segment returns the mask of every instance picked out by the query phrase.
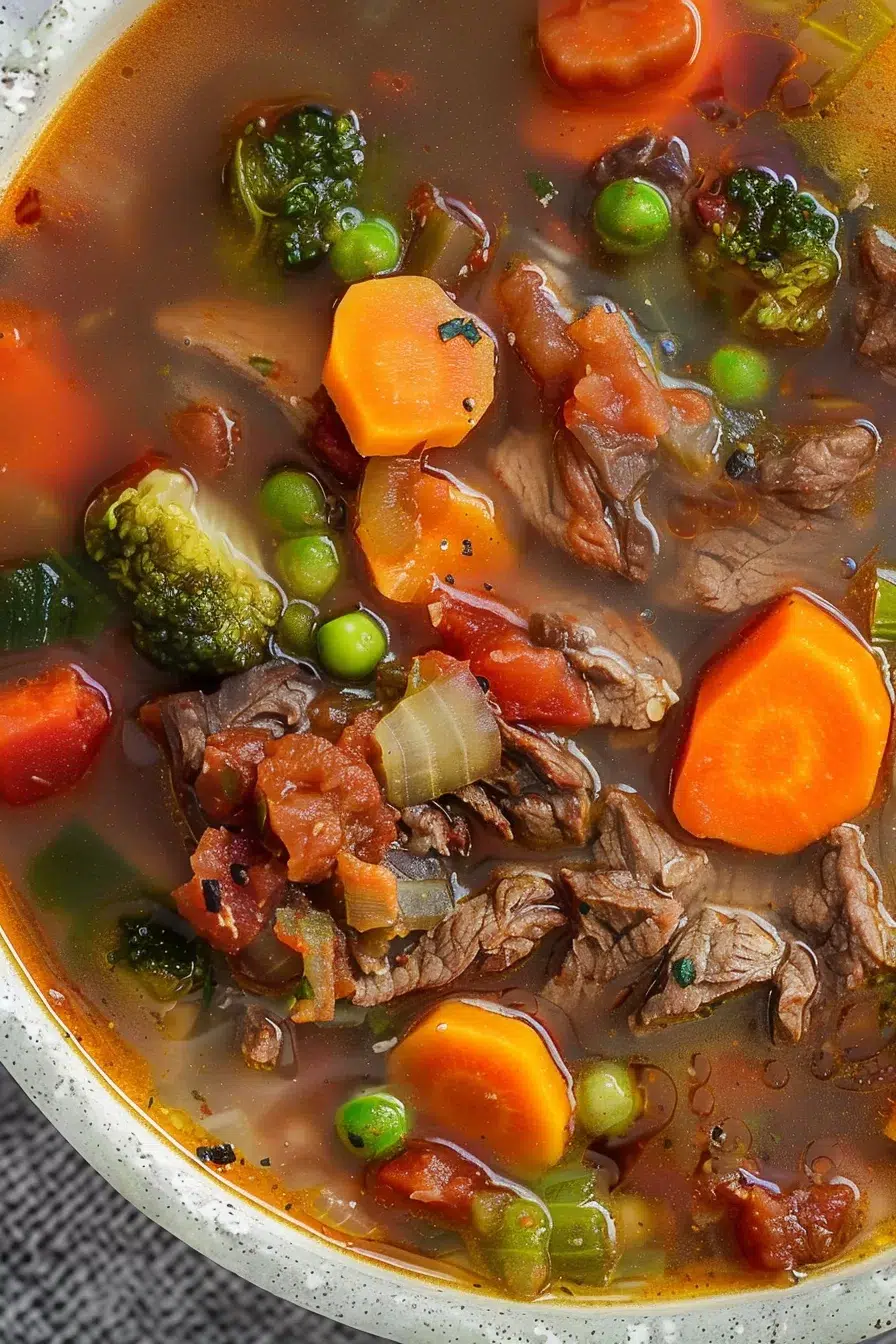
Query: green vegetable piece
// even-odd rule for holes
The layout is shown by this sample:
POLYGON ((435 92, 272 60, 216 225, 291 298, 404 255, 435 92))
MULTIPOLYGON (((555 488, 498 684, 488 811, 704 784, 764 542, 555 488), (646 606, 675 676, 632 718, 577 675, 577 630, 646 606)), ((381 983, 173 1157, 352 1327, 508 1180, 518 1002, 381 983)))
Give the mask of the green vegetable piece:
POLYGON ((400 262, 402 247, 400 235, 393 225, 385 219, 370 216, 340 234, 333 243, 330 250, 330 262, 335 273, 345 284, 352 284, 374 276, 394 271, 400 262))
POLYGON ((638 255, 652 250, 667 237, 671 229, 671 212, 667 198, 658 188, 638 178, 625 178, 609 183, 596 198, 592 211, 592 223, 598 238, 608 251, 622 255, 638 255))
POLYGON ((251 368, 265 378, 271 377, 274 373, 277 366, 276 361, 267 356, 255 354, 249 357, 248 362, 251 368))
POLYGON ((319 658, 324 667, 335 679, 364 680, 371 677, 388 649, 388 638, 381 623, 365 611, 352 611, 328 621, 320 627, 317 633, 317 643, 319 658))
POLYGON ((338 550, 333 539, 324 534, 315 534, 288 539, 278 549, 276 559, 277 567, 289 596, 313 602, 319 602, 339 579, 341 568, 338 550))
POLYGON ((896 641, 896 570, 885 568, 878 568, 875 574, 870 629, 871 639, 877 643, 891 643, 896 641))
POLYGON ((115 612, 115 602, 103 585, 101 572, 93 576, 90 561, 70 562, 52 550, 43 558, 0 570, 0 652, 22 652, 72 639, 91 641, 108 625, 115 612), (82 566, 84 574, 75 567, 76 563, 82 566))
POLYGON ((726 345, 719 348, 712 356, 708 365, 708 375, 712 389, 721 401, 736 407, 745 407, 759 403, 768 396, 772 382, 771 367, 768 360, 761 352, 742 345, 726 345))
POLYGON ((365 142, 353 113, 338 115, 329 109, 309 105, 299 107, 278 118, 272 128, 252 121, 235 144, 228 173, 231 205, 235 216, 245 224, 251 251, 265 250, 286 270, 300 269, 323 258, 339 233, 339 214, 355 202, 364 165, 365 142))
POLYGON ((476 345, 481 338, 481 333, 473 320, 469 318, 457 317, 440 324, 438 328, 438 334, 444 344, 463 335, 470 345, 476 345))
POLYGON ((410 1128, 408 1114, 402 1101, 390 1093, 378 1091, 359 1095, 345 1102, 336 1113, 335 1124, 337 1135, 348 1151, 365 1161, 378 1160, 392 1155, 403 1147, 410 1128))
POLYGON ((601 1060, 585 1064, 576 1080, 575 1089, 578 1121, 582 1129, 593 1138, 606 1137, 617 1137, 625 1133, 642 1109, 642 1098, 630 1068, 624 1062, 601 1060))
POLYGON ((539 204, 546 208, 557 195, 558 190, 552 181, 541 170, 531 170, 526 173, 526 182, 535 195, 539 204))
POLYGON ((613 1219, 608 1209, 595 1198, 595 1175, 587 1172, 543 1185, 542 1191, 552 1222, 550 1253, 554 1276, 576 1284, 602 1286, 609 1280, 617 1259, 617 1240, 613 1219))
POLYGON ((93 909, 119 899, 139 899, 156 894, 145 877, 115 849, 107 843, 84 821, 74 820, 67 823, 58 833, 29 863, 26 880, 29 890, 41 902, 74 912, 86 908, 93 909))
POLYGON ((266 480, 260 491, 259 502, 264 514, 284 536, 298 536, 307 531, 320 530, 327 526, 327 506, 325 492, 317 480, 308 472, 286 469, 277 472, 266 480))
POLYGON ((452 292, 473 273, 476 258, 486 244, 487 234, 473 226, 474 215, 466 218, 459 203, 452 203, 436 188, 428 184, 420 190, 415 208, 416 228, 402 262, 402 271, 407 274, 427 276, 452 292))
POLYGON ((549 1251, 551 1220, 546 1208, 534 1198, 528 1198, 503 1190, 487 1190, 476 1194, 472 1206, 472 1224, 476 1245, 490 1273, 515 1296, 532 1300, 547 1286, 551 1277, 551 1261, 549 1251))
POLYGON ((691 957, 683 957, 672 963, 671 970, 673 977, 682 988, 687 988, 695 982, 697 974, 695 963, 691 957))
POLYGON ((116 961, 125 965, 149 994, 159 1002, 170 1002, 205 986, 210 978, 208 946, 198 940, 187 937, 159 921, 144 917, 121 918, 119 924, 121 941, 116 961))
POLYGON ((316 606, 304 601, 298 600, 289 603, 285 609, 277 629, 276 641, 283 651, 299 658, 307 656, 312 652, 314 645, 314 632, 318 614, 316 606))
POLYGON ((132 608, 134 644, 138 651, 161 667, 182 673, 222 676, 252 667, 267 658, 271 635, 282 611, 282 595, 263 573, 255 542, 237 517, 226 516, 219 500, 207 508, 189 477, 179 471, 155 469, 111 499, 106 497, 88 511, 84 532, 88 554, 100 565, 132 608))

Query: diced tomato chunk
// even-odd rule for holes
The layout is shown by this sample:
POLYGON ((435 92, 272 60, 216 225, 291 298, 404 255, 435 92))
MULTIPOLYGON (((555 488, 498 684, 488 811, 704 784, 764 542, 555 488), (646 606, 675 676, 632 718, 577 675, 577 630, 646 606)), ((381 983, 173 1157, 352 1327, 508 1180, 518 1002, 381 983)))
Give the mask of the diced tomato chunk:
POLYGON ((620 433, 654 438, 668 430, 669 412, 662 390, 648 371, 648 359, 637 343, 630 327, 621 313, 598 303, 583 317, 569 327, 568 334, 581 349, 584 362, 579 380, 565 409, 566 424, 573 428, 577 415, 620 433))
POLYGON ((848 1181, 812 1185, 785 1193, 768 1187, 744 1174, 738 1181, 721 1183, 719 1194, 732 1215, 736 1235, 744 1256, 754 1267, 771 1272, 791 1270, 829 1260, 840 1253, 860 1229, 864 1218, 864 1202, 853 1184, 848 1181))
POLYGON ((195 785, 198 801, 207 819, 217 824, 244 820, 253 802, 257 776, 257 768, 264 756, 266 746, 271 739, 270 734, 262 730, 246 728, 230 728, 208 737, 201 770, 195 785))
POLYGON ((0 798, 8 804, 21 805, 54 795, 78 782, 90 767, 110 726, 111 716, 108 699, 100 688, 86 679, 76 668, 64 665, 55 667, 32 679, 8 683, 0 687, 0 798))
POLYGON ((214 949, 231 954, 243 950, 261 931, 286 888, 286 875, 282 867, 248 838, 223 829, 209 828, 204 833, 191 859, 194 878, 175 890, 172 895, 179 913, 214 949))
POLYGON ((370 1169, 365 1180, 368 1192, 382 1206, 452 1227, 464 1227, 470 1224, 473 1199, 477 1194, 493 1184, 486 1170, 448 1145, 421 1140, 410 1142, 400 1154, 370 1169))
POLYGON ((495 601, 475 595, 443 590, 429 609, 431 620, 451 653, 468 661, 475 675, 484 678, 504 717, 511 722, 583 728, 593 723, 593 710, 586 682, 571 668, 562 651, 539 647, 530 639, 524 621, 517 613, 495 601))

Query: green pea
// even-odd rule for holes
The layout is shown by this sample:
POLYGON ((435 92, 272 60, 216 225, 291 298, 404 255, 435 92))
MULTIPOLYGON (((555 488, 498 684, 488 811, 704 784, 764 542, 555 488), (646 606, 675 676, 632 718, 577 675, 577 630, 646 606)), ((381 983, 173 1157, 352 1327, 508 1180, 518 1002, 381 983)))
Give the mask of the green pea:
POLYGON ((305 656, 312 650, 314 641, 314 630, 318 613, 316 607, 311 603, 299 600, 290 602, 284 610, 277 628, 277 642, 284 651, 295 656, 305 656))
POLYGON ((401 257, 401 238, 392 224, 383 218, 367 217, 355 226, 339 234, 330 250, 329 256, 332 267, 339 279, 348 285, 373 276, 393 271, 397 267, 401 257))
POLYGON ((388 1092, 372 1092, 359 1095, 345 1102, 336 1113, 335 1122, 336 1133, 348 1151, 366 1161, 379 1159, 392 1155, 404 1146, 410 1128, 408 1114, 401 1100, 388 1092))
POLYGON ((708 365, 708 374, 710 383, 719 400, 731 406, 740 407, 758 403, 767 398, 772 382, 772 373, 769 361, 762 353, 747 346, 727 345, 719 348, 712 356, 708 365))
POLYGON ((266 480, 261 489, 259 499, 262 510, 281 533, 290 536, 325 527, 327 522, 326 496, 319 482, 307 472, 289 469, 285 469, 277 472, 266 480))
POLYGON ((318 655, 323 666, 333 677, 351 680, 363 680, 370 677, 388 650, 388 638, 382 625, 366 611, 351 611, 322 624, 317 633, 318 655))
POLYGON ((578 1122, 583 1130, 593 1138, 619 1136, 624 1134, 642 1110, 642 1097, 631 1070, 626 1063, 609 1060, 603 1060, 586 1064, 578 1075, 575 1085, 578 1122))
POLYGON ((637 178, 628 178, 615 181, 606 186, 597 197, 592 208, 592 222, 599 239, 608 251, 625 255, 636 255, 651 250, 666 238, 671 228, 671 212, 667 198, 658 188, 637 178))
POLYGON ((289 596, 315 602, 323 598, 340 577, 340 563, 338 551, 331 537, 321 534, 313 534, 286 540, 278 549, 276 559, 278 569, 289 596))

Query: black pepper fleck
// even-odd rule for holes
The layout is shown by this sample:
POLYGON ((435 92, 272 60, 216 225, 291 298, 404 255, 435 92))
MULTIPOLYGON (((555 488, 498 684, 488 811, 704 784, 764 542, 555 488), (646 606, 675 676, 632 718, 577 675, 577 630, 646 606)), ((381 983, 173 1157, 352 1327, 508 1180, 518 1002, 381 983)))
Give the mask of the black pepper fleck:
POLYGON ((364 1141, 363 1137, 350 1131, 347 1136, 351 1145, 358 1149, 362 1149, 364 1146, 364 1141))
POLYGON ((197 1147, 196 1154, 201 1161, 215 1165, 226 1165, 232 1163, 236 1160, 235 1150, 230 1143, 217 1145, 197 1147))
POLYGON ((471 557, 473 554, 473 546, 471 540, 467 539, 463 539, 462 544, 462 554, 466 557, 471 557))
POLYGON ((216 913, 220 912, 222 905, 220 886, 220 882, 216 879, 202 879, 201 885, 204 902, 206 910, 210 913, 216 913))
POLYGON ((455 579, 453 575, 449 574, 445 576, 445 582, 452 587, 455 583, 455 579))
POLYGON ((263 1167, 271 1167, 271 1160, 268 1156, 260 1159, 259 1165, 263 1167))
POLYGON ((249 878, 249 873, 247 868, 243 865, 235 863, 230 866, 231 877, 235 884, 241 887, 247 885, 249 878))
POLYGON ((487 694, 490 689, 490 682, 486 677, 477 675, 476 679, 483 692, 487 694))
POLYGON ((473 411, 475 407, 475 403, 474 398, 468 397, 463 399, 463 409, 468 413, 473 411))

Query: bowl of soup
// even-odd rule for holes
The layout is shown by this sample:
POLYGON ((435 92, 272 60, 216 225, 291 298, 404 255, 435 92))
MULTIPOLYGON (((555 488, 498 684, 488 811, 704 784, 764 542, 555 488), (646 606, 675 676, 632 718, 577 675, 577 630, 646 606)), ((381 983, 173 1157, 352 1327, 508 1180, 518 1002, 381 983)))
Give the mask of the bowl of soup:
POLYGON ((892 434, 896 408, 896 201, 886 146, 896 112, 896 30, 881 0, 768 5, 692 0, 315 3, 160 2, 48 16, 7 55, 0 246, 0 776, 5 1063, 82 1153, 137 1205, 209 1255, 292 1300, 395 1339, 660 1339, 814 1337, 851 1342, 890 1325, 896 1209, 896 958, 891 665, 896 639, 892 434))

